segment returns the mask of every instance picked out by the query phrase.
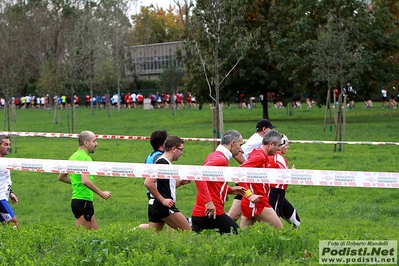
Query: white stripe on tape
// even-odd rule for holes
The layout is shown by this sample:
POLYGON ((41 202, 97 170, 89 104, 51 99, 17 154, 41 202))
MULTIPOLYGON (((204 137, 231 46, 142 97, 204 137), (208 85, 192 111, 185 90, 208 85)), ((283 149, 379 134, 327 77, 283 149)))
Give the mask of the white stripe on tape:
MULTIPOLYGON (((399 142, 379 142, 357 141, 352 142, 350 141, 327 141, 305 140, 290 140, 290 143, 305 144, 339 144, 362 145, 395 145, 399 146, 399 142)), ((0 134, 3 134, 11 136, 32 137, 37 137, 60 138, 78 138, 79 134, 69 133, 57 133, 35 132, 13 132, 3 131, 5 132, 0 132, 0 134)), ((99 139, 110 139, 133 140, 150 140, 150 136, 134 136, 112 135, 95 135, 99 139)), ((221 141, 221 138, 181 138, 185 141, 193 141, 210 142, 221 141)), ((248 140, 244 139, 244 142, 248 140)))
POLYGON ((182 165, 145 164, 131 163, 99 162, 87 162, 63 160, 28 159, 6 158, 0 158, 0 168, 6 168, 10 170, 16 170, 36 172, 59 173, 68 173, 87 174, 103 176, 114 176, 138 178, 147 177, 155 178, 192 180, 213 181, 243 182, 252 183, 271 183, 301 185, 335 186, 352 187, 395 188, 399 188, 399 173, 369 172, 343 171, 313 170, 285 169, 257 168, 233 167, 222 167, 182 165))

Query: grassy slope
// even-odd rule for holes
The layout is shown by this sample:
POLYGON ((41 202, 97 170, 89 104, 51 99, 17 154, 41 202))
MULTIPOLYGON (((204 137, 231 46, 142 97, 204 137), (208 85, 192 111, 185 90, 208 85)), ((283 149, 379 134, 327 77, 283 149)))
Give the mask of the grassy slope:
MULTIPOLYGON (((300 243, 295 249, 295 244, 304 241, 313 254, 317 256, 318 239, 399 239, 399 210, 397 206, 399 194, 395 189, 381 189, 290 186, 287 197, 297 208, 302 220, 302 224, 295 241, 286 247, 288 251, 302 253, 304 243, 300 243)), ((78 131, 86 129, 91 130, 98 134, 108 134, 149 136, 153 130, 162 129, 168 130, 169 134, 184 137, 212 137, 212 110, 178 110, 174 117, 169 110, 131 110, 113 111, 110 117, 105 110, 95 110, 93 116, 87 109, 81 108, 77 110, 78 122, 78 131)), ((57 181, 55 175, 23 172, 13 172, 13 188, 19 197, 20 204, 13 206, 22 226, 35 227, 41 224, 50 225, 54 224, 67 228, 73 227, 74 221, 70 209, 70 187, 57 181)), ((345 145, 345 152, 333 153, 333 145, 313 144, 291 144, 288 154, 289 163, 299 169, 318 169, 399 172, 397 161, 399 151, 397 146, 375 146, 345 145)), ((114 196, 108 201, 103 201, 98 196, 95 200, 96 216, 101 228, 110 232, 118 225, 126 229, 146 221, 146 203, 145 190, 140 179, 131 179, 108 177, 96 177, 96 185, 105 190, 111 190, 114 196)), ((397 110, 375 108, 373 109, 356 109, 348 111, 346 141, 398 141, 399 115, 397 110)), ((283 109, 270 109, 270 117, 280 132, 285 133, 291 140, 335 140, 328 123, 323 134, 324 109, 295 109, 292 117, 283 109)), ((17 142, 18 153, 11 153, 8 157, 61 159, 66 159, 77 149, 77 139, 38 138, 18 137, 17 142)), ((99 146, 92 158, 97 161, 134 162, 141 163, 151 149, 148 141, 99 140, 99 146)), ((53 114, 42 110, 17 110, 18 121, 15 130, 22 131, 55 132, 67 132, 67 128, 65 110, 61 115, 61 124, 52 124, 53 114)), ((243 110, 233 107, 224 111, 225 129, 238 129, 246 139, 253 133, 256 122, 261 116, 261 109, 243 110)), ((186 142, 184 154, 176 164, 201 164, 208 153, 212 151, 212 144, 205 142, 186 142)), ((195 186, 185 186, 178 190, 178 208, 189 217, 195 198, 195 186)), ((317 262, 317 258, 312 258, 308 263, 317 262)), ((289 261, 294 264, 298 256, 289 261)), ((231 166, 237 166, 236 162, 231 162, 231 166)), ((230 199, 226 208, 232 203, 230 199)))

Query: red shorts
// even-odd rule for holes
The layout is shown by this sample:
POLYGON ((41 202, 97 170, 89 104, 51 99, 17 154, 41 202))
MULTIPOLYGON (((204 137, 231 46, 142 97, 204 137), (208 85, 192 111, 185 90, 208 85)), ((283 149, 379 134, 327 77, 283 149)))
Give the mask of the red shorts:
POLYGON ((241 206, 242 214, 244 217, 251 219, 258 215, 262 212, 264 208, 271 208, 271 207, 268 202, 268 197, 261 197, 257 203, 255 204, 254 204, 251 202, 245 197, 243 197, 241 202, 241 206))

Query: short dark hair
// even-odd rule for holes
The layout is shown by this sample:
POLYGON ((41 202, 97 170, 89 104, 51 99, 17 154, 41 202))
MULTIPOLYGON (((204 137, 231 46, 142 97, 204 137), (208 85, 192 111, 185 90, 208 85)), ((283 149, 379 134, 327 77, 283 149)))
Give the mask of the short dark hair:
POLYGON ((174 136, 170 136, 166 139, 165 144, 165 150, 171 150, 173 147, 177 147, 184 143, 184 142, 180 137, 174 136))
POLYGON ((150 139, 150 143, 154 150, 158 150, 165 142, 168 136, 166 129, 161 131, 154 131, 151 135, 150 139))

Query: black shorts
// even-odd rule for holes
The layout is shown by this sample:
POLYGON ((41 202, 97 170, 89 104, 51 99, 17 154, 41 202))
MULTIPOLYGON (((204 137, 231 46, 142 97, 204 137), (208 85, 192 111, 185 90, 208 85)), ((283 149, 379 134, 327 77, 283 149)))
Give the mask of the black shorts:
POLYGON ((242 195, 237 195, 233 198, 237 200, 242 200, 242 195))
POLYGON ((85 220, 90 222, 91 220, 91 218, 94 214, 94 209, 93 202, 91 201, 76 199, 72 199, 71 206, 72 211, 76 219, 77 219, 83 215, 85 220))
POLYGON ((161 220, 176 212, 180 212, 176 207, 174 204, 170 209, 157 200, 153 198, 150 198, 148 206, 148 214, 149 222, 158 223, 164 222, 161 220))
POLYGON ((285 200, 285 195, 286 191, 283 189, 279 189, 274 187, 270 187, 269 198, 269 204, 275 211, 278 216, 281 217, 283 212, 285 200))
POLYGON ((233 220, 226 214, 224 212, 224 214, 216 216, 216 219, 213 219, 213 217, 209 217, 205 216, 201 217, 197 217, 193 216, 192 219, 192 231, 199 233, 203 230, 208 229, 218 229, 220 234, 229 233, 233 232, 233 233, 237 234, 237 230, 239 227, 237 223, 233 220))

